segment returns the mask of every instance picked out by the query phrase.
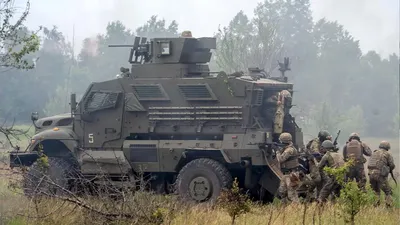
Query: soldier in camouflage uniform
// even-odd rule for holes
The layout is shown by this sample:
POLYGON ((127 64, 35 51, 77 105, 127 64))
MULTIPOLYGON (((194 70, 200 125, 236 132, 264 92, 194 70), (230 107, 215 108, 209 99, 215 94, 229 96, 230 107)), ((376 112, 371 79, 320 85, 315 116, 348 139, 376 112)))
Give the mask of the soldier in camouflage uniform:
MULTIPOLYGON (((321 148, 326 152, 318 164, 318 168, 322 171, 324 167, 336 168, 335 169, 340 167, 344 165, 344 160, 341 154, 337 152, 337 149, 330 140, 326 140, 321 144, 321 148)), ((331 193, 338 195, 340 191, 340 186, 336 180, 336 178, 332 175, 327 174, 324 172, 325 174, 324 179, 325 177, 324 183, 319 196, 318 201, 319 203, 325 202, 331 193)))
POLYGON ((390 186, 388 182, 388 176, 390 172, 395 168, 394 161, 392 156, 389 152, 390 147, 390 143, 386 141, 382 141, 379 146, 379 149, 373 152, 368 164, 368 174, 370 179, 370 183, 372 188, 376 193, 378 197, 377 205, 380 203, 380 195, 381 189, 385 194, 385 200, 387 206, 392 206, 392 196, 391 198, 392 191, 390 186))
POLYGON ((321 191, 322 185, 321 186, 322 182, 321 174, 319 169, 315 163, 314 156, 309 156, 307 157, 308 163, 308 171, 309 173, 304 180, 303 183, 307 188, 307 198, 311 200, 313 199, 317 199, 320 189, 321 191))
POLYGON ((331 136, 329 132, 325 130, 321 130, 318 134, 318 137, 312 140, 307 144, 306 148, 311 150, 314 153, 320 152, 320 147, 322 142, 326 140, 331 140, 331 136))
MULTIPOLYGON (((310 150, 317 162, 320 161, 321 158, 323 154, 321 154, 321 143, 326 140, 330 140, 331 136, 329 132, 325 130, 321 130, 318 134, 318 137, 312 140, 307 144, 306 148, 310 150)), ((315 163, 313 158, 309 166, 314 166, 313 170, 310 169, 311 185, 309 185, 309 192, 311 193, 315 191, 316 191, 316 197, 318 197, 321 190, 323 186, 324 177, 324 173, 316 167, 315 163)))
POLYGON ((358 184, 361 189, 365 189, 366 182, 366 178, 364 168, 364 163, 366 162, 366 158, 363 156, 371 156, 372 152, 370 148, 366 144, 362 142, 358 134, 356 133, 352 133, 349 138, 348 142, 346 144, 343 149, 343 157, 345 161, 353 160, 353 165, 349 168, 349 172, 346 178, 351 180, 356 179, 358 184))
POLYGON ((281 152, 278 152, 276 156, 279 163, 280 163, 281 169, 284 175, 281 181, 279 189, 279 193, 282 198, 285 202, 290 201, 295 202, 299 202, 297 190, 300 184, 300 175, 298 171, 299 162, 298 161, 298 157, 299 155, 297 149, 293 145, 292 141, 292 137, 290 133, 282 133, 279 138, 282 143, 286 145, 282 148, 281 152))

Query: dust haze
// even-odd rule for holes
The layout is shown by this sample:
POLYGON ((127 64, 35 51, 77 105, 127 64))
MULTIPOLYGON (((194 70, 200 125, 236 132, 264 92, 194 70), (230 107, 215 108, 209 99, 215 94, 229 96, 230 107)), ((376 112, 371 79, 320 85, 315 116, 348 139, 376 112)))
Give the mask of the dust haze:
MULTIPOLYGON (((350 132, 359 132, 364 138, 371 138, 371 148, 376 148, 380 140, 387 139, 393 143, 394 151, 398 153, 399 125, 399 2, 394 0, 360 0, 348 1, 340 0, 244 1, 234 0, 204 1, 162 0, 145 1, 129 0, 108 1, 98 0, 79 0, 61 1, 37 0, 31 2, 30 13, 25 23, 27 29, 33 32, 40 26, 46 28, 38 33, 41 43, 39 51, 28 55, 35 60, 36 67, 28 71, 13 70, 0 74, 0 95, 10 97, 0 99, 0 119, 14 118, 21 124, 28 125, 31 112, 37 110, 41 116, 48 116, 68 112, 68 96, 72 91, 81 97, 91 82, 114 79, 122 66, 129 68, 127 48, 108 48, 108 44, 132 44, 135 35, 166 36, 178 36, 183 30, 190 30, 195 37, 218 36, 217 46, 227 46, 216 51, 210 63, 211 70, 232 72, 236 70, 247 71, 247 66, 254 65, 264 69, 276 68, 276 61, 287 55, 292 58, 292 69, 288 74, 289 81, 294 83, 294 105, 291 110, 299 126, 303 128, 305 143, 314 137, 323 128, 332 133, 342 130, 340 141, 344 144, 350 132), (276 35, 268 36, 259 29, 269 30, 275 22, 271 19, 273 15, 280 17, 276 35), (257 56, 273 50, 281 53, 264 60, 257 56), (270 47, 273 37, 286 49, 270 47), (256 20, 264 20, 262 24, 266 27, 257 27, 256 20), (229 46, 222 42, 231 37, 229 46), (234 39, 235 35, 241 35, 242 40, 234 39), (33 86, 41 91, 30 92, 33 86), (268 66, 266 62, 275 63, 268 66)), ((25 1, 19 0, 15 2, 21 8, 25 5, 25 1)))
MULTIPOLYGON (((254 9, 260 1, 249 0, 245 2, 237 0, 222 0, 214 1, 210 0, 196 1, 172 0, 168 1, 158 0, 147 1, 129 0, 112 0, 108 1, 94 0, 80 0, 60 1, 36 0, 32 5, 31 15, 28 24, 32 27, 39 25, 51 26, 56 25, 72 41, 73 26, 75 26, 76 50, 81 47, 81 41, 85 38, 103 32, 108 21, 121 20, 128 28, 133 29, 144 24, 151 15, 156 15, 169 21, 175 20, 179 23, 182 30, 191 30, 197 36, 211 36, 217 31, 219 25, 225 26, 236 13, 242 10, 251 17, 254 9)), ((336 20, 344 26, 356 39, 360 40, 360 45, 363 51, 374 50, 385 56, 393 52, 398 52, 399 28, 399 2, 395 0, 355 0, 351 1, 339 0, 311 0, 314 21, 324 17, 330 20, 336 20)))

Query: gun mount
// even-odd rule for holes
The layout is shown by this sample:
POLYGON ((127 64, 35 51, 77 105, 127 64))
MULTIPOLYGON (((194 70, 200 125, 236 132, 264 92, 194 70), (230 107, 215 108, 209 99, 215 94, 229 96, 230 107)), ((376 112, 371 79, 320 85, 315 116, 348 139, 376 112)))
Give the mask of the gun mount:
POLYGON ((179 73, 173 77, 188 77, 209 75, 210 71, 208 65, 212 56, 211 49, 216 49, 216 38, 188 38, 184 37, 168 38, 155 38, 147 41, 147 38, 136 37, 133 45, 109 45, 109 47, 132 47, 130 51, 128 63, 132 63, 131 76, 136 78, 141 77, 160 77, 167 78, 166 73, 161 74, 157 71, 166 69, 170 70, 174 70, 179 73), (137 66, 139 63, 140 67, 137 66))

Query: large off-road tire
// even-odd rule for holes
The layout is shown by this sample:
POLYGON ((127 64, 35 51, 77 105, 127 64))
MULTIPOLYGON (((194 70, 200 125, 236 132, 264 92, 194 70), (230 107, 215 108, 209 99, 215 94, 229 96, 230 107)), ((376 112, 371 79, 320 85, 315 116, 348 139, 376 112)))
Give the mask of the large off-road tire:
POLYGON ((177 178, 175 185, 175 189, 177 193, 183 200, 199 202, 211 201, 215 201, 218 197, 220 193, 223 188, 230 188, 233 180, 231 175, 224 165, 214 160, 206 158, 201 158, 192 161, 185 165, 180 171, 177 178))
POLYGON ((23 184, 24 194, 29 197, 41 195, 43 196, 62 195, 69 192, 70 187, 69 182, 75 170, 75 167, 65 159, 49 157, 47 165, 43 165, 44 163, 40 161, 35 162, 29 169, 29 171, 24 175, 23 180, 23 184))

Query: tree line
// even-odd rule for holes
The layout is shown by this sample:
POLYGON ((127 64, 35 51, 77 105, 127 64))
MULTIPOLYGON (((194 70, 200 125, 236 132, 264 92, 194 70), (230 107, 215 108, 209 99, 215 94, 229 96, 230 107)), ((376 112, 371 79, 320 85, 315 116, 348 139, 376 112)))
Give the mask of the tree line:
MULTIPOLYGON (((394 53, 385 58, 373 50, 363 54, 357 41, 339 22, 323 19, 313 22, 309 0, 265 0, 256 7, 251 18, 242 11, 238 12, 227 26, 219 28, 216 33, 217 45, 210 66, 213 71, 247 71, 248 66, 263 68, 269 75, 277 72, 277 61, 287 57, 291 59, 291 70, 287 74, 290 82, 294 83, 294 103, 293 112, 299 125, 304 129, 306 134, 315 136, 318 130, 326 129, 332 132, 339 128, 348 133, 355 131, 364 136, 373 136, 377 137, 398 135, 399 129, 399 56, 394 53)), ((24 55, 23 60, 33 63, 27 70, 5 69, 0 75, 0 118, 15 118, 19 121, 28 122, 31 111, 37 111, 43 115, 52 115, 69 111, 69 92, 75 92, 78 96, 84 93, 90 82, 101 81, 115 78, 121 66, 129 67, 128 58, 129 48, 109 48, 108 44, 132 44, 135 36, 158 37, 171 37, 180 35, 179 25, 175 20, 170 23, 153 15, 145 24, 133 31, 119 21, 109 21, 104 33, 84 39, 81 51, 75 54, 70 43, 56 27, 43 27, 39 32, 28 29, 21 24, 18 35, 40 41, 40 45, 35 45, 24 55)), ((0 36, 2 41, 10 38, 0 36)))

